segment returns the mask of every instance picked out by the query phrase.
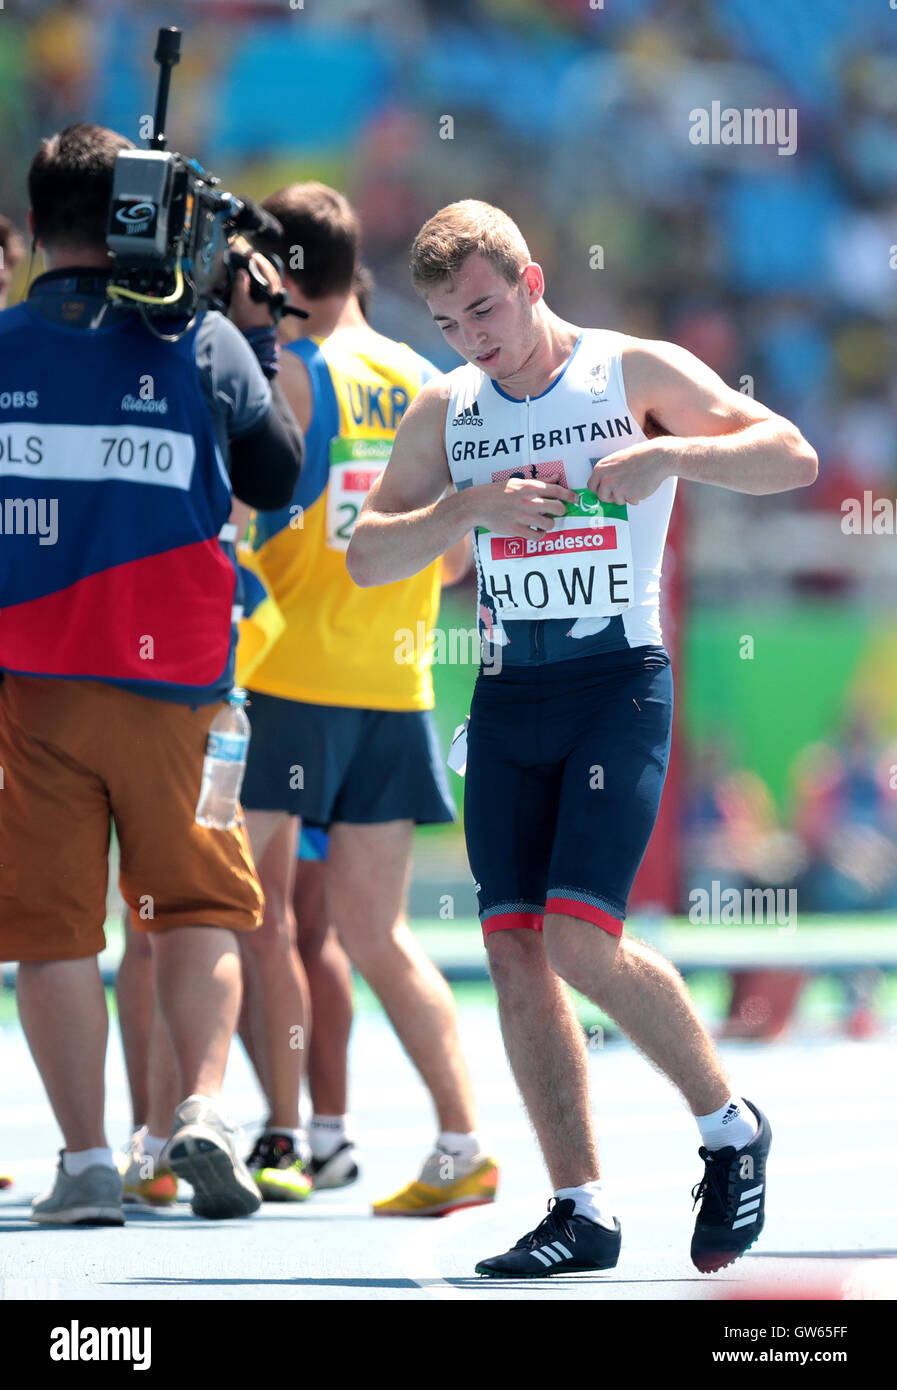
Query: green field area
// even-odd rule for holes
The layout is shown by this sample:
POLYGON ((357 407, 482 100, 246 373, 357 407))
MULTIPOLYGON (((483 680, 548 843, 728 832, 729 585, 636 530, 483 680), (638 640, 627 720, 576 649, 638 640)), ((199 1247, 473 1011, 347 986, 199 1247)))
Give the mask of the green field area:
MULTIPOLYGON (((820 1030, 836 1026, 847 1011, 849 981, 861 973, 869 989, 869 998, 884 1027, 897 1029, 897 916, 884 914, 850 917, 815 917, 789 932, 773 926, 698 927, 679 917, 641 927, 633 918, 631 934, 648 939, 684 972, 703 1017, 713 1024, 725 1018, 732 990, 731 967, 802 968, 808 975, 796 1013, 796 1025, 820 1030)), ((494 1007, 494 992, 487 976, 480 926, 476 918, 460 918, 451 922, 429 920, 412 922, 412 928, 427 953, 446 972, 459 1001, 494 1007)), ((105 980, 110 986, 124 945, 120 920, 111 917, 106 923, 107 949, 100 958, 105 980)), ((600 1027, 610 1036, 614 1026, 586 999, 574 995, 584 1028, 600 1027)), ((15 997, 7 971, 7 985, 0 992, 0 1024, 12 1024, 16 1017, 15 997)), ((379 1010, 379 1004, 363 980, 354 977, 355 1003, 359 1011, 379 1010)), ((115 1012, 114 991, 107 989, 111 1013, 115 1012)))

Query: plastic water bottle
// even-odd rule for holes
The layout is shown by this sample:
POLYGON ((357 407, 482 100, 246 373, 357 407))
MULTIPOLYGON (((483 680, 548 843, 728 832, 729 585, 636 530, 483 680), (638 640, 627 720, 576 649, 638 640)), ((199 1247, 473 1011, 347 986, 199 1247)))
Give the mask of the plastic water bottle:
POLYGON ((196 822, 203 827, 222 830, 232 829, 237 822, 238 801, 245 770, 250 732, 250 723, 244 708, 247 697, 246 689, 235 688, 229 693, 225 706, 218 714, 210 727, 203 766, 201 788, 196 811, 196 822))

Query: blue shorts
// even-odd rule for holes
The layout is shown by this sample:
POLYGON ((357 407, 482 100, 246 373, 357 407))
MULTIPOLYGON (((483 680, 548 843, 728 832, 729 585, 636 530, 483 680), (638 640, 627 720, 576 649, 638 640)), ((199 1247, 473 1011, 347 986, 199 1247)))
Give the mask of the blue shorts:
POLYGON ((282 811, 324 828, 338 822, 376 824, 406 819, 418 824, 445 823, 455 820, 454 806, 431 716, 428 711, 381 711, 309 704, 250 691, 248 714, 252 730, 241 800, 244 810, 282 811))
POLYGON ((329 834, 326 829, 303 822, 301 826, 296 848, 296 858, 303 861, 318 862, 327 860, 329 840, 329 834))
POLYGON ((465 789, 465 832, 484 934, 514 926, 541 930, 544 913, 553 912, 585 919, 615 935, 621 935, 628 896, 654 827, 667 767, 672 730, 673 688, 669 656, 662 646, 642 646, 533 667, 505 666, 500 674, 480 674, 475 688, 468 731, 465 789))

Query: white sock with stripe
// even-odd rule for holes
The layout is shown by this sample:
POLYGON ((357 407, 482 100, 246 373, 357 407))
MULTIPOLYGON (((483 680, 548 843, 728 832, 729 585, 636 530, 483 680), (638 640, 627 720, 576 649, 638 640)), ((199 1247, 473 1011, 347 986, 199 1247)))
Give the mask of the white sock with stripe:
POLYGON ((575 1203, 575 1215, 584 1217, 611 1230, 615 1229, 613 1212, 610 1207, 606 1193, 600 1179, 577 1186, 557 1190, 555 1194, 559 1200, 570 1199, 575 1203))
POLYGON ((443 1151, 451 1156, 465 1160, 471 1160, 482 1151, 479 1136, 475 1131, 468 1133, 443 1131, 437 1136, 436 1145, 437 1150, 443 1151))
POLYGON ((314 1113, 309 1124, 308 1136, 312 1155, 316 1160, 323 1161, 329 1159, 348 1138, 348 1115, 331 1116, 314 1113))
POLYGON ((759 1127, 754 1115, 742 1098, 733 1095, 716 1111, 704 1116, 695 1116, 704 1146, 711 1151, 730 1146, 737 1150, 744 1148, 755 1136, 759 1127))

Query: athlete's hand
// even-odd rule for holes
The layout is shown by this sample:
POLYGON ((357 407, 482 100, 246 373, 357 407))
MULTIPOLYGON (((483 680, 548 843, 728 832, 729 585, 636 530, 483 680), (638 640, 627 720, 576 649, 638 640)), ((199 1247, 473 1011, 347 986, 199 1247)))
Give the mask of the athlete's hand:
POLYGON ((554 529, 554 518, 564 516, 567 502, 576 502, 577 494, 553 480, 512 478, 505 481, 480 485, 475 488, 477 505, 476 522, 501 535, 524 535, 528 532, 546 532, 554 529))
POLYGON ((663 481, 675 472, 671 449, 682 443, 678 438, 666 436, 614 452, 597 463, 586 486, 604 502, 634 505, 653 494, 663 481))

